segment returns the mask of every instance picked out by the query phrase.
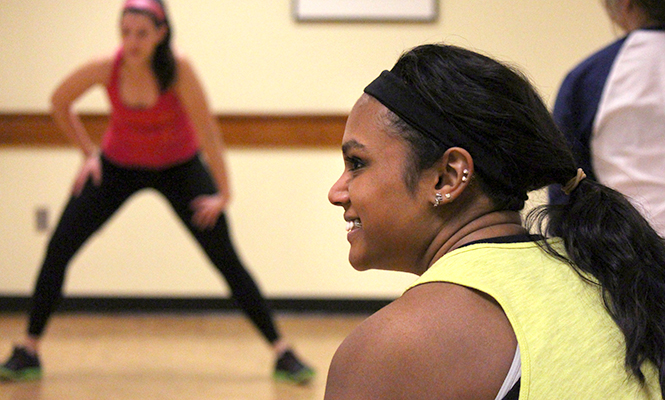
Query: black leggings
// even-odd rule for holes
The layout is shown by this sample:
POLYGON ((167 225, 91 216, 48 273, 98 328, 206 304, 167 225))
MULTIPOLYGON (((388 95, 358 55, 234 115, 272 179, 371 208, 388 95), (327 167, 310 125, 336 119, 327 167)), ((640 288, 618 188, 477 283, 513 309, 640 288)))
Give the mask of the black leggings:
POLYGON ((102 182, 100 186, 95 185, 89 179, 79 197, 71 197, 50 240, 33 295, 28 331, 31 336, 41 336, 49 318, 61 299, 66 269, 68 263, 85 242, 109 219, 130 196, 145 188, 153 188, 165 196, 179 217, 200 244, 212 262, 226 279, 234 299, 270 343, 274 343, 279 337, 270 311, 256 284, 237 256, 231 241, 225 216, 221 215, 213 229, 201 230, 192 224, 193 212, 190 207, 190 202, 199 195, 216 193, 216 188, 207 169, 197 156, 187 162, 162 170, 132 169, 116 166, 102 156, 102 182))

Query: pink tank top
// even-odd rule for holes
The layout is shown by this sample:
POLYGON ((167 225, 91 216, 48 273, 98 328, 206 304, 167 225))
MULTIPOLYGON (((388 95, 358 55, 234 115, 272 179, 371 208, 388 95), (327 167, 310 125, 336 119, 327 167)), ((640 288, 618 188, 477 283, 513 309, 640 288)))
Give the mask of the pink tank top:
POLYGON ((102 139, 102 150, 105 156, 115 163, 123 166, 159 169, 183 162, 191 158, 197 153, 199 146, 193 126, 177 96, 173 88, 161 93, 156 104, 151 107, 143 109, 136 109, 125 106, 120 98, 119 87, 119 74, 122 57, 122 50, 120 50, 114 63, 110 81, 106 88, 111 104, 111 112, 109 125, 102 139))

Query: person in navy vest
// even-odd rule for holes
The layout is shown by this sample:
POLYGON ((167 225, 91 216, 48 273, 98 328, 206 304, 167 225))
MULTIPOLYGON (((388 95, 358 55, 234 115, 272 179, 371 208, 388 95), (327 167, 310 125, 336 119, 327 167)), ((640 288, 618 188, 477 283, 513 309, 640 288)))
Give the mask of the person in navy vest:
MULTIPOLYGON (((592 55, 578 65, 567 75, 560 88, 553 111, 554 120, 567 138, 579 165, 590 177, 625 194, 663 236, 665 232, 665 145, 665 0, 605 0, 605 7, 610 18, 626 35, 592 55)), ((556 204, 566 202, 566 197, 558 187, 552 186, 549 191, 550 202, 556 204)))

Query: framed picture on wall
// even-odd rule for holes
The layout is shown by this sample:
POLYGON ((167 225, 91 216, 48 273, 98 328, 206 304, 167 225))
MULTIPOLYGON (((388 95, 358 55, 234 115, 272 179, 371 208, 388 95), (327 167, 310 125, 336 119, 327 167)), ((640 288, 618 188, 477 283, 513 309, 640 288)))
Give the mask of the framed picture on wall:
POLYGON ((296 21, 373 21, 434 22, 438 16, 438 0, 292 0, 296 21))

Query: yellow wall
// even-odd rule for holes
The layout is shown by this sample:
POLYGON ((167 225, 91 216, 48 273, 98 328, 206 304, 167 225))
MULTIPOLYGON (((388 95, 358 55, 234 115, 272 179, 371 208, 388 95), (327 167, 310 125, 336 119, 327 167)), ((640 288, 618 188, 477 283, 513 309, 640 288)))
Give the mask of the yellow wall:
MULTIPOLYGON (((617 36, 601 8, 601 0, 441 0, 439 21, 431 24, 377 23, 297 23, 292 16, 291 0, 169 0, 176 46, 191 57, 207 90, 212 109, 218 113, 318 114, 347 112, 365 85, 382 70, 390 67, 403 50, 422 43, 446 41, 481 51, 524 68, 550 105, 565 72, 587 54, 617 36)), ((395 297, 414 277, 397 273, 353 271, 346 260, 348 250, 341 211, 327 203, 327 191, 343 168, 337 149, 230 149, 228 154, 235 197, 228 213, 238 248, 268 296, 306 297, 395 297)), ((71 294, 144 295, 214 295, 220 293, 219 279, 161 199, 148 192, 133 199, 75 259, 68 275, 67 292, 71 294)), ((64 74, 85 60, 116 48, 119 1, 91 2, 87 0, 0 0, 0 112, 46 112, 51 91, 64 74)), ((51 225, 56 221, 81 158, 71 149, 0 148, 0 295, 29 295, 48 235, 34 230, 35 208, 47 207, 51 225)), ((78 106, 81 111, 107 111, 104 95, 98 90, 85 97, 78 106)))

